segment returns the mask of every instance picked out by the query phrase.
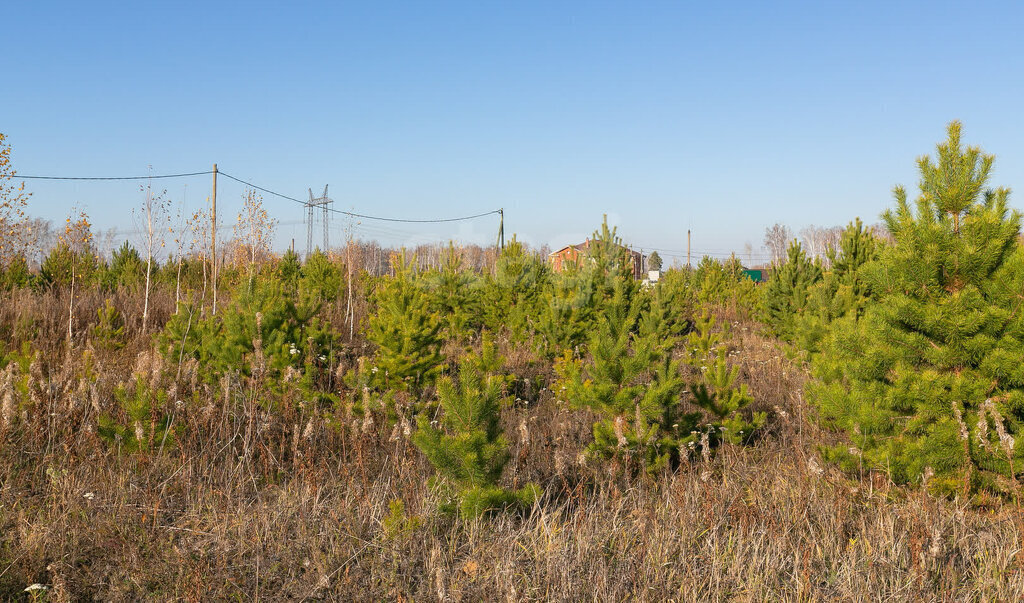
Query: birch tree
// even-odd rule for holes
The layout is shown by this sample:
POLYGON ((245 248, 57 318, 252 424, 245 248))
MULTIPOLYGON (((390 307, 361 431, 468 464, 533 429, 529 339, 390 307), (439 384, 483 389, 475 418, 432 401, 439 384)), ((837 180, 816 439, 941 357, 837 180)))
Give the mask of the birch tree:
POLYGON ((169 216, 168 207, 169 203, 164 197, 165 191, 154 195, 151 183, 142 188, 144 200, 136 215, 136 220, 142 231, 142 247, 146 254, 146 273, 142 331, 145 332, 147 327, 154 257, 156 250, 165 246, 165 234, 169 229, 169 216))
POLYGON ((31 231, 28 225, 25 211, 29 196, 24 189, 24 183, 15 184, 15 173, 10 159, 11 149, 4 134, 0 133, 0 268, 2 268, 15 258, 24 255, 26 249, 30 244, 31 231))
POLYGON ((235 260, 237 264, 248 263, 250 284, 254 275, 254 270, 257 263, 269 255, 276 221, 271 218, 263 206, 263 199, 254 189, 246 189, 243 195, 243 207, 234 228, 234 236, 235 260))

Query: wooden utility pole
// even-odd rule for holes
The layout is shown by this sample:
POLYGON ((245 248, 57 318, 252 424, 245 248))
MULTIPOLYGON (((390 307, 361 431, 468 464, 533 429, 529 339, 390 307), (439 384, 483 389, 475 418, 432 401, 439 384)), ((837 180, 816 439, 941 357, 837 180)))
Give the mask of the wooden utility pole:
POLYGON ((216 205, 217 197, 217 179, 218 171, 217 164, 213 164, 213 180, 212 185, 211 208, 212 223, 211 230, 211 239, 213 300, 213 313, 215 314, 217 310, 217 252, 216 243, 217 221, 216 205))
POLYGON ((690 268, 691 266, 690 245, 691 241, 691 232, 688 228, 687 235, 687 267, 690 268))
POLYGON ((504 216, 503 208, 500 208, 498 211, 500 218, 499 224, 498 239, 499 251, 503 251, 505 246, 504 237, 504 230, 503 226, 504 216))

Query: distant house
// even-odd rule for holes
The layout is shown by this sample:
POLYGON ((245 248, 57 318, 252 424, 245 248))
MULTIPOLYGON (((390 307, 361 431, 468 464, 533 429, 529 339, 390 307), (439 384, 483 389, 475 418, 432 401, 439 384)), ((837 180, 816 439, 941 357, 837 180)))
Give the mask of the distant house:
MULTIPOLYGON (((586 254, 586 250, 591 246, 589 238, 583 244, 569 245, 549 254, 549 260, 555 272, 560 272, 570 265, 579 265, 586 254)), ((630 262, 635 280, 640 280, 644 278, 644 255, 638 252, 623 246, 619 246, 630 262)))
POLYGON ((749 278, 758 284, 767 282, 769 275, 769 269, 743 269, 742 273, 745 277, 749 278))

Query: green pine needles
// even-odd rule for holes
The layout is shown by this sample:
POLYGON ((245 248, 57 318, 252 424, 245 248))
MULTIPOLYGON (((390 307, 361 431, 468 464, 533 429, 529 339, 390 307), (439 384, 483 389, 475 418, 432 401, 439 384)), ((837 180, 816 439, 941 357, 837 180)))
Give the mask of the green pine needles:
MULTIPOLYGON (((696 329, 688 335, 688 344, 691 361, 700 370, 700 377, 689 385, 692 396, 691 403, 706 412, 707 422, 699 428, 703 433, 700 445, 714 447, 723 442, 734 444, 744 444, 750 442, 757 431, 763 426, 767 416, 762 412, 750 413, 750 419, 745 418, 743 411, 755 400, 747 391, 746 385, 737 385, 739 367, 728 363, 728 349, 723 340, 728 333, 728 324, 717 330, 714 316, 705 316, 697 321, 696 329)), ((694 433, 684 440, 687 445, 692 445, 694 433)))
POLYGON ((378 348, 373 363, 374 382, 382 388, 399 389, 417 388, 432 383, 443 368, 444 359, 440 351, 442 340, 441 332, 445 322, 437 311, 433 309, 431 297, 417 281, 413 269, 414 260, 402 254, 393 258, 396 273, 393 277, 381 282, 372 297, 376 310, 369 320, 367 338, 378 348))
POLYGON ((442 510, 466 517, 475 517, 505 510, 522 510, 533 504, 540 492, 533 483, 517 490, 510 490, 497 485, 509 457, 508 446, 500 425, 503 378, 483 373, 480 364, 465 358, 459 368, 457 380, 446 375, 437 381, 438 398, 441 409, 440 418, 433 422, 425 412, 418 417, 418 430, 413 436, 413 442, 427 457, 438 472, 433 484, 443 494, 442 510))
POLYGON ((431 309, 441 317, 443 325, 442 332, 445 340, 465 340, 479 330, 480 302, 480 279, 473 271, 466 268, 460 251, 450 242, 442 255, 440 268, 428 271, 422 278, 431 302, 431 309))
POLYGON ((544 292, 550 281, 550 269, 534 254, 528 253, 523 245, 514 236, 498 256, 493 276, 488 275, 483 288, 481 309, 484 324, 492 331, 507 330, 511 339, 525 342, 531 332, 542 307, 544 292))
POLYGON ((593 427, 594 440, 587 450, 595 458, 617 461, 629 471, 641 469, 649 473, 676 466, 695 452, 710 454, 712 448, 722 442, 743 443, 764 423, 764 414, 757 414, 748 421, 740 413, 752 400, 744 387, 735 387, 739 368, 727 366, 726 353, 713 319, 706 318, 698 322, 698 330, 689 336, 690 357, 701 372, 701 377, 690 386, 691 396, 684 399, 686 383, 682 375, 682 363, 671 354, 676 341, 667 318, 655 303, 643 311, 643 297, 628 298, 620 284, 614 296, 607 304, 587 347, 590 356, 584 360, 567 352, 554 366, 560 378, 557 387, 572 405, 591 409, 600 417, 593 427))
POLYGON ((555 369, 560 378, 557 388, 573 406, 592 409, 600 418, 593 426, 594 441, 587 450, 592 456, 603 459, 614 459, 626 464, 632 464, 632 459, 639 458, 645 468, 655 472, 666 464, 670 455, 662 444, 661 418, 678 397, 683 388, 683 381, 665 346, 659 344, 657 336, 649 332, 640 333, 641 304, 638 298, 629 299, 623 285, 619 285, 612 299, 607 303, 587 346, 589 357, 585 362, 568 351, 556 362, 555 369))
POLYGON ((815 393, 825 418, 849 434, 851 445, 836 447, 830 454, 847 466, 886 469, 896 482, 925 481, 935 491, 950 493, 986 490, 1016 495, 1022 455, 1015 442, 1024 414, 1024 315, 1024 257, 1017 239, 1022 215, 1008 208, 1008 189, 987 187, 994 157, 960 143, 961 125, 956 122, 949 125, 947 142, 938 145, 937 160, 925 157, 918 161, 921 177, 919 198, 911 205, 903 188, 895 188, 896 207, 882 216, 896 243, 881 250, 877 260, 864 264, 857 273, 873 296, 859 321, 837 321, 826 339, 817 371, 823 382, 815 393))
POLYGON ((734 313, 747 315, 752 314, 759 298, 760 291, 752 280, 743 274, 743 268, 736 256, 720 261, 704 255, 694 272, 686 271, 688 277, 686 285, 692 293, 693 303, 699 315, 724 306, 734 313))
POLYGON ((838 250, 830 249, 827 254, 832 268, 810 289, 807 306, 803 314, 796 318, 795 340, 799 347, 813 354, 819 352, 821 340, 825 337, 832 322, 839 320, 858 320, 862 317, 871 298, 871 287, 864 276, 863 267, 876 259, 881 248, 881 243, 870 229, 866 229, 858 217, 846 227, 841 234, 838 250))
POLYGON ((605 305, 620 293, 631 299, 635 295, 639 287, 633 276, 632 260, 628 249, 623 245, 615 227, 609 228, 606 215, 601 226, 594 232, 576 263, 564 265, 561 272, 553 276, 537 321, 537 332, 540 337, 541 349, 550 358, 555 358, 567 350, 574 350, 587 341, 605 305))
POLYGON ((820 263, 807 257, 799 242, 793 239, 788 248, 787 261, 778 268, 766 285, 762 301, 765 319, 771 326, 774 333, 782 339, 791 340, 795 337, 797 319, 804 311, 808 304, 810 288, 821 279, 822 273, 820 263))

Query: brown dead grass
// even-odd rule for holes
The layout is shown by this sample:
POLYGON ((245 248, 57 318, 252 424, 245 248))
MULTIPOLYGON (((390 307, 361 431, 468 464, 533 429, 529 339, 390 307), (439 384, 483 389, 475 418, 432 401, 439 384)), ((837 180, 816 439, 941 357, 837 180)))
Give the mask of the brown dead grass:
MULTIPOLYGON (((38 362, 33 405, 0 430, 0 598, 17 600, 29 583, 47 584, 51 600, 516 600, 1019 600, 1024 592, 1020 553, 1024 522, 1009 508, 983 512, 915 490, 892 488, 880 475, 852 479, 823 464, 815 449, 825 439, 801 395, 803 372, 750 322, 733 325, 733 357, 759 406, 772 414, 765 435, 754 446, 726 448, 713 460, 647 479, 632 479, 580 461, 589 433, 589 417, 562 404, 542 385, 548 370, 520 348, 505 351, 527 382, 512 386, 519 400, 507 409, 504 420, 513 455, 505 476, 509 484, 540 483, 546 494, 529 514, 466 522, 438 515, 427 482, 432 470, 402 431, 389 425, 378 408, 371 423, 348 408, 266 410, 253 383, 233 382, 228 395, 206 391, 188 370, 176 384, 165 374, 157 383, 185 400, 196 390, 201 403, 170 401, 167 410, 184 429, 174 444, 148 453, 120 454, 96 435, 97 412, 116 412, 112 387, 128 378, 145 343, 134 342, 120 352, 92 350, 101 377, 93 392, 80 389, 85 340, 70 355, 56 349, 38 362), (404 518, 388 520, 392 500, 404 501, 404 518)), ((60 300, 35 299, 32 312, 60 314, 60 300)), ((0 314, 6 326, 17 313, 7 306, 0 314)))

